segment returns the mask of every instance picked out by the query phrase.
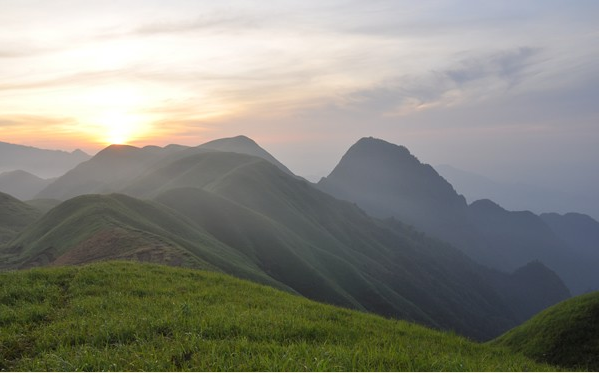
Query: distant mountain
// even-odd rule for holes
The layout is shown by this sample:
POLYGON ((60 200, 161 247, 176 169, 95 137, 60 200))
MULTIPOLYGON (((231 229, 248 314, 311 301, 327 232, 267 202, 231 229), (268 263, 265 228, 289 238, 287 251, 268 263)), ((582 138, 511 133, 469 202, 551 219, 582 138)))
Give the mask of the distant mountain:
POLYGON ((579 371, 599 371, 599 291, 567 300, 543 311, 522 325, 508 332, 495 340, 490 344, 507 347, 516 352, 521 353, 538 361, 556 365, 566 370, 579 371))
POLYGON ((507 271, 512 271, 534 260, 540 260, 558 273, 575 293, 580 293, 599 283, 599 273, 593 269, 598 263, 573 255, 572 249, 551 230, 540 217, 529 212, 509 212, 490 200, 476 201, 470 205, 430 165, 423 164, 404 147, 373 138, 363 138, 350 148, 330 175, 318 183, 319 188, 339 198, 354 202, 371 214, 382 218, 393 216, 412 225, 418 229, 454 244, 480 263, 507 271))
POLYGON ((53 179, 43 179, 25 171, 21 170, 18 170, 0 173, 0 191, 11 195, 21 200, 27 200, 32 198, 53 181, 53 179))
POLYGON ((255 141, 245 136, 241 135, 236 137, 219 139, 208 142, 199 146, 199 148, 229 152, 235 152, 255 156, 266 160, 273 164, 286 173, 292 175, 294 174, 284 165, 275 158, 269 153, 258 145, 255 141))
POLYGON ((136 179, 152 173, 156 169, 167 166, 173 162, 195 154, 200 154, 210 152, 233 152, 255 156, 266 160, 273 164, 286 173, 293 175, 288 169, 252 140, 244 136, 238 136, 231 138, 219 139, 194 147, 188 147, 177 145, 170 145, 166 147, 148 146, 141 148, 124 145, 112 145, 101 151, 91 159, 65 174, 39 193, 35 198, 65 200, 79 195, 97 193, 105 194, 117 192, 122 190, 136 179))
POLYGON ((17 233, 23 230, 27 226, 32 223, 41 216, 41 212, 35 208, 7 194, 0 192, 0 245, 15 237, 17 233))
POLYGON ((76 150, 70 153, 64 151, 39 149, 32 147, 0 142, 0 172, 19 170, 28 172, 43 178, 50 178, 60 176, 80 163, 89 159, 91 157, 80 150, 76 150))
POLYGON ((587 213, 599 214, 599 205, 594 205, 594 199, 587 195, 577 194, 571 194, 549 188, 534 185, 500 182, 478 174, 462 170, 449 165, 439 165, 434 168, 471 202, 481 199, 490 199, 496 202, 508 210, 529 210, 538 214, 550 211, 565 213, 571 211, 583 211, 587 213))
MULTIPOLYGON (((537 291, 513 276, 490 270, 477 264, 448 244, 431 239, 395 220, 382 221, 371 217, 351 203, 338 200, 316 189, 309 183, 286 173, 263 159, 239 153, 183 150, 186 156, 179 153, 146 164, 138 160, 140 149, 111 148, 71 172, 92 172, 88 167, 117 152, 113 177, 106 172, 106 185, 123 186, 119 192, 150 199, 145 201, 122 195, 87 195, 68 200, 25 229, 1 250, 12 267, 85 263, 98 260, 126 258, 217 270, 277 287, 321 301, 409 320, 444 329, 451 329, 477 339, 492 337, 525 320, 529 315, 529 308, 536 312, 546 305, 548 297, 537 303, 528 291, 537 291), (127 169, 136 171, 134 177, 123 177, 127 169), (525 299, 526 308, 516 299, 525 299)), ((551 281, 551 289, 558 301, 570 294, 551 281)))

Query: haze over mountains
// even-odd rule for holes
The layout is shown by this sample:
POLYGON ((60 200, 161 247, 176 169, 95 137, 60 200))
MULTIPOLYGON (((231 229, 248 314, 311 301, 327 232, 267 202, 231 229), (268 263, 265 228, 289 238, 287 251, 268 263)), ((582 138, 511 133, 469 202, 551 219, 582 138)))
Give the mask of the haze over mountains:
POLYGON ((496 268, 510 271, 533 260, 540 260, 558 273, 575 294, 599 287, 599 275, 595 269, 599 259, 598 251, 581 254, 561 239, 539 216, 527 211, 511 212, 489 200, 480 200, 468 205, 465 198, 461 195, 429 165, 423 164, 405 148, 372 138, 363 138, 351 147, 328 177, 322 179, 318 184, 321 189, 337 197, 355 202, 368 213, 383 218, 391 216, 412 225, 416 228, 454 244, 480 263, 496 268))
POLYGON ((89 155, 78 149, 70 153, 58 150, 47 150, 26 146, 0 142, 0 173, 8 171, 13 171, 20 170, 28 172, 42 178, 50 178, 60 176, 80 163, 90 158, 89 155))
POLYGON ((518 183, 501 182, 472 172, 465 171, 447 164, 435 166, 436 170, 458 190, 470 203, 479 199, 490 199, 509 210, 529 210, 538 214, 549 212, 567 213, 574 211, 587 213, 595 219, 599 219, 599 207, 595 194, 582 191, 578 193, 566 193, 551 185, 545 185, 541 186, 518 183))
POLYGON ((487 199, 469 204, 430 166, 421 164, 406 148, 370 138, 361 139, 348 151, 334 171, 316 186, 296 176, 252 140, 241 136, 192 147, 172 145, 162 148, 112 145, 57 179, 37 194, 37 206, 59 204, 47 213, 7 196, 3 203, 22 215, 25 222, 15 227, 3 227, 4 245, 0 247, 0 264, 6 268, 78 264, 107 259, 130 259, 216 270, 272 286, 316 300, 419 322, 431 326, 452 330, 477 339, 491 339, 543 309, 570 296, 570 292, 579 293, 597 286, 595 269, 597 254, 592 247, 597 222, 584 226, 584 241, 575 241, 581 235, 560 218, 549 216, 545 219, 528 212, 509 212, 487 199))

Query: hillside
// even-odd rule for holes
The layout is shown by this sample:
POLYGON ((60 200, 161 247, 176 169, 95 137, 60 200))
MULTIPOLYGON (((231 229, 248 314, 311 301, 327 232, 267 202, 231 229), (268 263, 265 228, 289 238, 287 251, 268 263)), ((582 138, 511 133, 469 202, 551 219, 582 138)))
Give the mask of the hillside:
POLYGON ((68 267, 0 273, 0 346, 0 370, 19 371, 136 371, 237 371, 544 371, 553 369, 501 348, 473 343, 454 334, 438 332, 401 321, 393 321, 376 316, 320 304, 270 288, 235 279, 226 275, 144 264, 110 262, 81 267, 68 267))
POLYGON ((41 216, 41 212, 35 208, 7 194, 0 192, 0 245, 12 239, 18 233, 41 216))
MULTIPOLYGON (((370 217, 352 204, 338 200, 316 189, 310 184, 285 173, 265 160, 237 153, 217 152, 202 152, 159 166, 151 166, 125 188, 125 193, 155 200, 143 201, 120 195, 78 197, 60 205, 6 246, 4 252, 15 252, 11 264, 16 267, 53 264, 80 263, 101 259, 126 257, 160 262, 169 257, 170 263, 213 269, 279 287, 321 301, 409 320, 444 329, 450 329, 477 339, 488 339, 521 322, 547 305, 546 300, 539 303, 526 302, 533 311, 522 312, 513 303, 513 292, 527 292, 529 287, 506 280, 499 289, 494 272, 477 264, 449 245, 429 238, 399 223, 384 222, 370 217), (160 253, 154 256, 133 254, 139 250, 160 253), (116 231, 119 238, 116 243, 108 240, 116 231)), ((553 288, 558 301, 570 295, 553 288)))
POLYGON ((163 148, 155 146, 148 146, 141 148, 125 145, 110 145, 88 161, 83 163, 56 180, 35 196, 39 199, 55 199, 66 200, 80 195, 97 193, 106 194, 122 191, 137 179, 142 178, 156 170, 166 167, 175 162, 197 154, 213 152, 231 152, 249 155, 264 159, 273 164, 286 173, 292 175, 289 170, 271 155, 252 140, 244 136, 240 136, 232 138, 219 139, 194 147, 188 147, 177 145, 170 145, 163 148))
POLYGON ((392 216, 413 226, 417 229, 451 243, 482 264, 505 271, 512 271, 532 261, 539 260, 558 273, 572 291, 578 295, 590 287, 599 285, 599 275, 590 258, 573 255, 572 250, 539 216, 529 212, 509 212, 490 200, 480 200, 468 205, 463 197, 456 192, 451 185, 429 165, 422 163, 405 148, 378 139, 364 138, 353 145, 342 158, 331 174, 317 183, 320 189, 337 197, 356 203, 368 213, 383 218, 392 216))
POLYGON ((218 139, 205 143, 199 146, 199 148, 211 150, 215 150, 225 152, 233 152, 250 155, 264 159, 278 167, 282 171, 290 175, 294 175, 285 165, 280 162, 269 153, 258 145, 255 141, 245 136, 235 136, 237 137, 218 139))
POLYGON ((43 179, 25 171, 19 170, 1 173, 0 174, 0 191, 11 195, 14 197, 24 201, 32 198, 53 181, 53 179, 43 179))
POLYGON ((91 157, 80 150, 76 150, 70 153, 64 151, 40 149, 33 147, 1 142, 0 143, 0 173, 8 171, 21 170, 37 175, 43 178, 50 178, 60 176, 80 163, 87 160, 91 157))
POLYGON ((590 371, 599 371, 599 291, 573 298, 558 304, 540 313, 522 325, 510 331, 493 341, 491 345, 508 347, 514 351, 518 351, 538 361, 558 365, 566 369, 590 371))

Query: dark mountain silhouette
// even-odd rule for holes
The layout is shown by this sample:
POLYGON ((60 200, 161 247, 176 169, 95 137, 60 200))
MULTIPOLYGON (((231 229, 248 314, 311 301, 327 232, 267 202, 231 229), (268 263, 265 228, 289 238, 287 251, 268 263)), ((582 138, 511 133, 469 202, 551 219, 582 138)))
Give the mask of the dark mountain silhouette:
MULTIPOLYGON (((528 290, 513 276, 490 270, 477 264, 452 246, 430 238, 395 220, 384 221, 372 218, 351 203, 338 200, 260 158, 238 153, 185 149, 185 157, 179 151, 146 164, 138 158, 140 151, 152 154, 157 149, 111 148, 72 171, 103 172, 102 165, 112 163, 116 168, 112 178, 106 169, 104 185, 121 186, 119 192, 150 199, 144 201, 122 195, 99 195, 83 196, 68 200, 25 229, 1 250, 4 255, 11 253, 10 265, 14 267, 84 263, 91 261, 118 258, 145 260, 217 270, 282 288, 321 301, 419 322, 427 325, 448 329, 479 339, 492 337, 525 320, 530 315, 511 303, 528 290), (135 175, 124 175, 134 169, 135 175)), ((559 301, 567 296, 559 286, 554 289, 559 301)), ((544 300, 538 304, 526 303, 537 311, 546 305, 544 300)))
POLYGON ((463 197, 429 165, 423 164, 404 147, 373 138, 363 138, 350 148, 330 175, 318 183, 319 188, 336 196, 356 203, 369 213, 382 218, 392 216, 413 225, 418 229, 454 244, 480 263, 506 271, 512 271, 531 261, 540 260, 556 272, 575 293, 584 292, 588 287, 599 283, 599 275, 585 259, 574 256, 569 246, 554 234, 541 218, 529 212, 510 212, 489 200, 481 200, 468 205, 463 197))
POLYGON ((0 172, 23 170, 43 178, 50 178, 60 176, 80 163, 89 159, 91 157, 80 150, 76 150, 70 153, 64 151, 40 149, 32 147, 0 142, 0 172))
POLYGON ((43 179, 25 171, 21 170, 18 170, 0 173, 0 191, 11 195, 21 200, 26 200, 31 199, 52 182, 55 179, 43 179))

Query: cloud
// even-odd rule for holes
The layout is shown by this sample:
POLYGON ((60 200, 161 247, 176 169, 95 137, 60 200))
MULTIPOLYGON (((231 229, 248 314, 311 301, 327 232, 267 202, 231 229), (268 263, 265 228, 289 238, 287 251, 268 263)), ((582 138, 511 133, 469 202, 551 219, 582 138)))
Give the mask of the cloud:
POLYGON ((403 76, 383 82, 371 88, 355 91, 346 96, 344 105, 351 106, 355 105, 365 110, 387 116, 400 116, 438 106, 453 106, 466 102, 479 101, 517 86, 522 83, 530 76, 535 73, 532 69, 541 50, 537 48, 527 47, 521 47, 512 50, 462 59, 452 66, 439 70, 430 71, 421 75, 413 75, 403 76))

